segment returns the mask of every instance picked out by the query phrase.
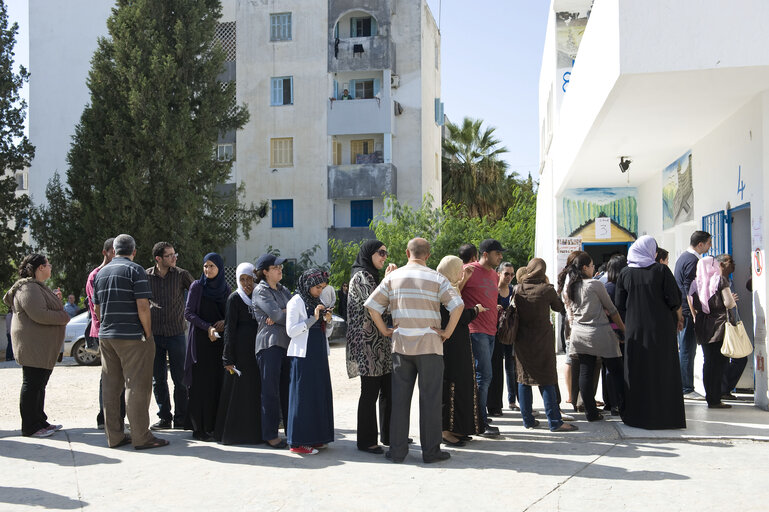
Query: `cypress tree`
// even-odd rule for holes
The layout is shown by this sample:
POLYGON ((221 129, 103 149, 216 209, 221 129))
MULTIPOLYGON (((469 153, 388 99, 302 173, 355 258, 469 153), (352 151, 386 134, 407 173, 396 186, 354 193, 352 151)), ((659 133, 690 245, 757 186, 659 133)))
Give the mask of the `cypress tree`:
POLYGON ((34 155, 34 148, 24 133, 24 122, 26 115, 26 102, 20 98, 20 90, 29 77, 27 70, 20 65, 18 71, 14 71, 14 49, 19 26, 15 22, 9 27, 6 3, 0 0, 0 288, 5 289, 16 278, 16 267, 29 249, 22 239, 31 211, 30 199, 26 194, 16 197, 17 184, 15 173, 27 167, 34 155))
MULTIPOLYGON (((252 222, 258 219, 254 205, 242 205, 243 185, 228 191, 224 185, 230 181, 231 161, 219 161, 214 153, 219 135, 241 128, 249 119, 245 105, 236 106, 234 83, 222 83, 218 78, 224 70, 225 55, 215 35, 221 12, 220 0, 119 0, 107 22, 109 36, 99 40, 87 82, 91 97, 77 126, 68 158, 66 215, 53 202, 38 211, 32 226, 36 240, 65 258, 64 269, 71 286, 83 286, 86 272, 101 259, 100 252, 104 239, 128 232, 138 241, 137 263, 152 266, 151 247, 156 241, 170 241, 180 254, 179 265, 197 271, 203 255, 236 242, 239 230, 247 235, 252 222), (56 222, 61 222, 79 234, 66 248, 47 234, 56 222)), ((49 188, 52 200, 60 193, 53 182, 49 188)))

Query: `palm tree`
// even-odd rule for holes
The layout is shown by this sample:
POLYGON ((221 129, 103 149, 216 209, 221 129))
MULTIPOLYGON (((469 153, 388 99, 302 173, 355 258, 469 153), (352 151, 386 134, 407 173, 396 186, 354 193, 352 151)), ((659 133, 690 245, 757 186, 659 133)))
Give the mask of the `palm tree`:
POLYGON ((442 183, 443 203, 451 202, 466 207, 470 216, 489 216, 497 219, 504 215, 510 202, 512 178, 506 175, 507 163, 499 159, 500 155, 509 151, 494 137, 495 127, 482 128, 483 120, 465 117, 461 127, 447 121, 446 127, 450 135, 443 140, 442 183))

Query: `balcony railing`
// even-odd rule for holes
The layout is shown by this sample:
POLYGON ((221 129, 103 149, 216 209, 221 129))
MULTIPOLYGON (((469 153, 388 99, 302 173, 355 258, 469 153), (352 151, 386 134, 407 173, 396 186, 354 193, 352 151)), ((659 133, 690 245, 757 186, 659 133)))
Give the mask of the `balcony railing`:
POLYGON ((329 100, 327 122, 328 135, 354 134, 392 133, 393 106, 388 93, 381 98, 346 100, 329 100))
POLYGON ((368 198, 381 197, 382 193, 391 194, 397 194, 397 168, 391 163, 372 163, 366 164, 328 166, 328 199, 341 199, 368 198))
POLYGON ((395 45, 389 36, 378 35, 369 37, 360 37, 341 39, 333 39, 329 40, 328 63, 328 72, 356 71, 384 69, 394 69, 395 59, 395 45))

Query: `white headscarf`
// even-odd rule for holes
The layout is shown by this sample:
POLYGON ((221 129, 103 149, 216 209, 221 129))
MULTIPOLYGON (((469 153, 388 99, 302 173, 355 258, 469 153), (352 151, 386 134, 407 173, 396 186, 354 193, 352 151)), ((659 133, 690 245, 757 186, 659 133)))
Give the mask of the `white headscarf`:
POLYGON ((248 307, 252 306, 252 299, 250 295, 246 294, 241 284, 239 279, 241 275, 250 275, 253 277, 255 268, 253 264, 245 262, 238 265, 236 272, 237 292, 248 307))

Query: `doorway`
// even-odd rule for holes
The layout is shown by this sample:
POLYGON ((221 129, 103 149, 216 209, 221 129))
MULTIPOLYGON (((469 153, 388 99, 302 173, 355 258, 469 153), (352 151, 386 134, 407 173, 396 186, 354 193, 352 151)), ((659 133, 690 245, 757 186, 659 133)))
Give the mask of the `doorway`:
MULTIPOLYGON (((735 264, 735 270, 732 276, 732 291, 737 294, 739 298, 737 305, 739 316, 752 342, 754 335, 753 300, 752 290, 747 287, 752 278, 751 221, 751 215, 750 204, 749 203, 727 210, 727 221, 729 226, 728 235, 727 251, 731 254, 735 264)), ((748 362, 737 385, 737 389, 754 389, 754 361, 752 356, 748 356, 748 362)))
POLYGON ((621 254, 626 256, 629 248, 632 243, 610 243, 606 244, 602 243, 593 243, 587 242, 583 244, 583 250, 589 254, 595 266, 596 272, 604 264, 608 262, 611 257, 616 254, 621 254))

